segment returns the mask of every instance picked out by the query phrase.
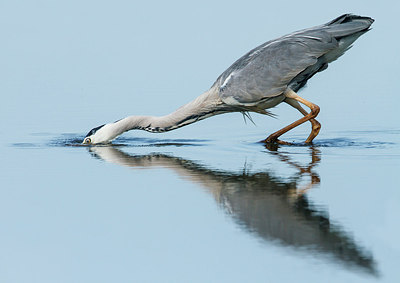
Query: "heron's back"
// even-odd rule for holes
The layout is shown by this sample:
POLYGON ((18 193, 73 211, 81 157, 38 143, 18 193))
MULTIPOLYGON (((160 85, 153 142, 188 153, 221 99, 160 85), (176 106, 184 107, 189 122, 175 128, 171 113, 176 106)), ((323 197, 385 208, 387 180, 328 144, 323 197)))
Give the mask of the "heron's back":
POLYGON ((326 24, 298 31, 274 40, 265 43, 247 53, 226 70, 217 80, 214 85, 219 88, 221 98, 225 103, 233 105, 245 105, 252 106, 268 98, 280 95, 289 87, 297 91, 316 73, 326 69, 327 65, 341 56, 359 36, 368 31, 374 20, 368 17, 345 14, 331 21, 326 24))

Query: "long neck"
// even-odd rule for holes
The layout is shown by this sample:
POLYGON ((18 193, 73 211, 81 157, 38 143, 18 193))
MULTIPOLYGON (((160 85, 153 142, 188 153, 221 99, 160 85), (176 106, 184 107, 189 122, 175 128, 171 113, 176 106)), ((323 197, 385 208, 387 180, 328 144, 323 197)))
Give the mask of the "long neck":
POLYGON ((152 116, 129 116, 114 123, 115 127, 118 132, 117 135, 121 134, 126 131, 134 129, 140 129, 152 132, 166 132, 198 121, 212 116, 226 112, 227 110, 226 106, 220 99, 217 92, 213 88, 196 98, 196 99, 181 107, 172 113, 167 115, 158 117, 152 116))

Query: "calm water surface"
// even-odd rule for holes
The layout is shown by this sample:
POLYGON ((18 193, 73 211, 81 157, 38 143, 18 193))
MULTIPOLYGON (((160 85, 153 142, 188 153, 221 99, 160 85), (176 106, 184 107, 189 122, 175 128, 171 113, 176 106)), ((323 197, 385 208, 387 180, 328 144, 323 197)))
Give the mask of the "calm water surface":
POLYGON ((167 139, 120 137, 113 146, 79 146, 83 136, 72 134, 35 134, 30 136, 32 143, 14 143, 2 148, 3 161, 9 165, 2 174, 0 243, 3 254, 1 271, 4 282, 21 282, 29 278, 31 282, 107 282, 111 281, 136 282, 222 282, 301 280, 317 283, 322 277, 335 282, 369 282, 380 281, 393 282, 398 273, 397 266, 400 250, 397 238, 399 231, 397 217, 400 213, 397 180, 400 152, 399 130, 386 131, 334 133, 316 141, 313 146, 283 146, 270 149, 255 141, 253 136, 239 137, 235 140, 167 139))

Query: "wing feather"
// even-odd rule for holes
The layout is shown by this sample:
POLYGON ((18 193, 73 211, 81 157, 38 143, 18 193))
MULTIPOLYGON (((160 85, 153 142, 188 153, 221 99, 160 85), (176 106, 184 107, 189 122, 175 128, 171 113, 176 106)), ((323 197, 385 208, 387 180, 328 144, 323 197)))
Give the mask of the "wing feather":
POLYGON ((218 78, 217 83, 220 81, 220 97, 226 104, 237 105, 241 104, 248 105, 253 105, 263 99, 280 95, 285 90, 292 79, 308 67, 316 63, 319 57, 328 52, 337 46, 337 41, 326 32, 322 30, 317 32, 310 31, 301 33, 295 33, 264 44, 251 51, 237 61, 226 71, 218 78))
POLYGON ((368 31, 374 20, 368 17, 363 17, 350 14, 345 14, 326 24, 299 31, 265 43, 247 53, 221 74, 213 86, 218 88, 220 97, 226 104, 247 107, 255 106, 260 102, 268 98, 279 96, 290 86, 299 89, 317 72, 326 69, 327 65, 341 56, 359 36, 368 31))

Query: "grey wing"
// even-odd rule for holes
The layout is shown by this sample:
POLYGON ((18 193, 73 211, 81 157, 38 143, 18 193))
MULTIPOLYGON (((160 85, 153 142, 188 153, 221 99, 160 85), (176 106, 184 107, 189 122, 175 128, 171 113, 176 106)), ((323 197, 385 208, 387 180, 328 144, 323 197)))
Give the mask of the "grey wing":
POLYGON ((268 42, 252 50, 237 61, 218 78, 216 83, 219 84, 219 95, 224 102, 231 105, 244 105, 251 106, 256 104, 265 98, 277 96, 283 93, 293 79, 308 67, 315 65, 320 57, 336 47, 338 43, 333 37, 322 28, 321 29, 304 31, 285 36, 276 40, 268 42))

